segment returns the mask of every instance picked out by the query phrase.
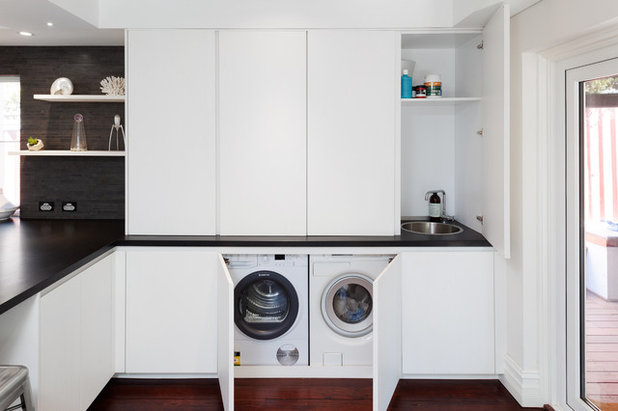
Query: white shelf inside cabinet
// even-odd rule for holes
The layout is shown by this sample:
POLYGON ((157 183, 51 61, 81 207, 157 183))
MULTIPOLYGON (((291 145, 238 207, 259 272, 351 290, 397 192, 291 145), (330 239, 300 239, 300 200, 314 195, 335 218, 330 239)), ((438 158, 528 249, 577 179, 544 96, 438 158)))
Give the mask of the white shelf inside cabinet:
POLYGON ((96 95, 58 95, 40 94, 36 94, 32 97, 36 100, 39 100, 51 102, 88 102, 95 103, 93 102, 106 103, 121 103, 125 102, 125 96, 96 95))
POLYGON ((401 101, 402 106, 421 106, 452 105, 463 104, 473 102, 480 102, 482 97, 442 97, 440 98, 402 98, 401 101))
POLYGON ((22 150, 20 151, 15 151, 9 152, 9 155, 30 156, 77 156, 84 157, 88 156, 109 157, 125 157, 125 151, 97 151, 93 150, 87 151, 80 151, 58 150, 46 150, 34 151, 22 150))

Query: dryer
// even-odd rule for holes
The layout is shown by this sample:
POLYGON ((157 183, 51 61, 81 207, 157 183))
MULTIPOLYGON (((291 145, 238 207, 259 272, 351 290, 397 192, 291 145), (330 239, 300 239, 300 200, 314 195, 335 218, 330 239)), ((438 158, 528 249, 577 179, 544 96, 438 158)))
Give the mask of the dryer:
POLYGON ((229 271, 234 284, 234 320, 235 324, 234 341, 235 359, 239 365, 309 365, 308 276, 308 255, 225 255, 229 271))
POLYGON ((368 366, 372 364, 373 292, 373 281, 386 267, 393 256, 378 255, 366 256, 342 255, 311 255, 310 260, 310 301, 310 353, 311 365, 334 366, 368 366))

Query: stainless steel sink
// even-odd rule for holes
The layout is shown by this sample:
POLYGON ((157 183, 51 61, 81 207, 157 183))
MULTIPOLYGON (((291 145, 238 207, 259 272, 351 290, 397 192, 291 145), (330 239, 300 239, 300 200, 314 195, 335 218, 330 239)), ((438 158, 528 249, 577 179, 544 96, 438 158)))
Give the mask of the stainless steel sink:
POLYGON ((406 222, 401 225, 402 230, 418 234, 435 235, 451 235, 459 233, 463 231, 462 228, 453 224, 434 222, 420 222, 406 222))

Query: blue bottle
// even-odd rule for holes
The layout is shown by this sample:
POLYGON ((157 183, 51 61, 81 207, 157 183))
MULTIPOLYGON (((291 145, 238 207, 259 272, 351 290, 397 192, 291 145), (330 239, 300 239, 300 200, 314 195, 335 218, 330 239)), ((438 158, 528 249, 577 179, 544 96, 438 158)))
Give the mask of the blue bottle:
POLYGON ((403 74, 401 78, 401 98, 412 98, 412 79, 408 74, 408 70, 404 69, 403 74))

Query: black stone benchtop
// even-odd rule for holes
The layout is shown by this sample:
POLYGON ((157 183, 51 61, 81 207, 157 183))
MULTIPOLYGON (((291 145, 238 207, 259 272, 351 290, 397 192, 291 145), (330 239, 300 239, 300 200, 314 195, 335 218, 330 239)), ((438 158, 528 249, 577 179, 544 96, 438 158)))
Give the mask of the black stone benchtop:
POLYGON ((237 247, 491 247, 482 235, 458 223, 465 230, 460 234, 442 236, 421 235, 404 232, 399 236, 146 236, 124 236, 124 220, 23 220, 12 218, 0 224, 0 314, 5 312, 116 246, 198 246, 237 247))

